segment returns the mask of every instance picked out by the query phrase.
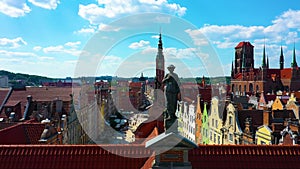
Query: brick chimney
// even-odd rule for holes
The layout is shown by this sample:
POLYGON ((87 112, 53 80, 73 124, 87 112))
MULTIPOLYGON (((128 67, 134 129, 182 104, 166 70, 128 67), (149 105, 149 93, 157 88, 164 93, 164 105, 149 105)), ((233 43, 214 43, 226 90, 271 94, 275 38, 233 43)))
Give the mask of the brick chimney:
POLYGON ((270 117, 270 112, 271 111, 267 110, 266 106, 263 111, 263 125, 269 126, 269 120, 270 122, 269 115, 270 117))

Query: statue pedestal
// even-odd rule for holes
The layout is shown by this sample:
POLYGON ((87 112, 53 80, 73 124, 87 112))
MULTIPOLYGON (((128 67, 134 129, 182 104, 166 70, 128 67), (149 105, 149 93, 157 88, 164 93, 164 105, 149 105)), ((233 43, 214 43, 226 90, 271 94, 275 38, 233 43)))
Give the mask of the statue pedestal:
POLYGON ((187 138, 183 137, 177 133, 171 132, 165 132, 150 140, 146 142, 146 148, 149 148, 155 150, 156 155, 155 159, 155 163, 152 168, 155 169, 167 169, 171 168, 176 169, 190 169, 192 168, 191 164, 188 160, 188 150, 192 149, 197 147, 197 145, 189 140, 187 138))

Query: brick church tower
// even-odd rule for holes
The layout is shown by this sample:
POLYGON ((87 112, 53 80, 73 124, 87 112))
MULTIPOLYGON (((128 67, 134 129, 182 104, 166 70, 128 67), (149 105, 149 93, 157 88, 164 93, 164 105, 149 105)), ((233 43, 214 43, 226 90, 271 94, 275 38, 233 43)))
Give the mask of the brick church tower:
POLYGON ((265 45, 263 46, 262 63, 259 68, 254 68, 254 57, 253 50, 254 46, 249 42, 240 42, 235 48, 235 58, 232 63, 231 78, 231 91, 236 95, 243 95, 248 94, 250 95, 263 92, 266 93, 274 94, 278 91, 284 91, 291 92, 300 90, 300 70, 297 65, 295 47, 293 53, 293 58, 290 68, 284 68, 284 57, 283 52, 281 47, 279 59, 279 68, 269 68, 269 60, 266 54, 265 45))
POLYGON ((255 67, 254 66, 254 59, 253 50, 254 46, 249 42, 240 42, 235 48, 235 67, 234 74, 242 73, 245 72, 249 72, 251 68, 255 67))

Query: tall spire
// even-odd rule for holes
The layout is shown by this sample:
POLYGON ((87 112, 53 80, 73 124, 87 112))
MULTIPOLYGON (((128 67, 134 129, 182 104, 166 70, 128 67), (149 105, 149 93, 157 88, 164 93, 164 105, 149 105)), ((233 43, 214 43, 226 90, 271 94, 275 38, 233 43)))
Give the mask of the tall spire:
POLYGON ((263 53, 262 64, 262 68, 266 68, 266 58, 265 49, 265 45, 264 43, 263 53))
POLYGON ((281 44, 281 48, 280 61, 280 69, 283 69, 284 67, 284 59, 282 46, 281 44))
POLYGON ((295 43, 294 41, 294 46, 293 55, 293 59, 291 65, 292 68, 294 68, 298 67, 296 60, 296 54, 295 47, 295 43))
POLYGON ((269 68, 269 63, 268 54, 267 56, 267 60, 266 67, 269 68))
POLYGON ((161 29, 160 31, 159 38, 158 49, 161 49, 162 51, 163 47, 161 35, 161 29))
POLYGON ((158 49, 156 57, 156 82, 155 89, 163 89, 162 81, 164 77, 165 71, 164 73, 165 62, 163 52, 163 47, 161 31, 160 29, 159 38, 158 45, 158 49))

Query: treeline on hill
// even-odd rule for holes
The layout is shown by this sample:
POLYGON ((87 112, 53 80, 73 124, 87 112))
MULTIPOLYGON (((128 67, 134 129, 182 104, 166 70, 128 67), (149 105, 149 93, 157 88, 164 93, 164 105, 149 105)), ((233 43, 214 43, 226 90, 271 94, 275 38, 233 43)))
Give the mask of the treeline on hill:
POLYGON ((49 81, 47 82, 52 81, 56 79, 54 79, 42 76, 33 75, 18 73, 14 73, 3 70, 0 70, 0 76, 7 76, 9 80, 9 83, 13 85, 19 85, 21 83, 22 85, 37 86, 41 85, 43 83, 41 82, 49 81))
MULTIPOLYGON (((227 83, 225 84, 230 84, 230 81, 231 77, 227 76, 223 77, 214 77, 208 78, 210 77, 204 77, 206 85, 207 84, 215 84, 219 83, 222 84, 227 83)), ((180 79, 181 83, 187 82, 198 83, 202 83, 202 81, 203 77, 197 77, 195 78, 182 78, 180 79)))

